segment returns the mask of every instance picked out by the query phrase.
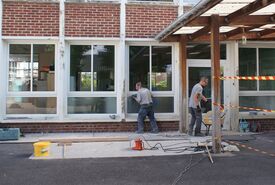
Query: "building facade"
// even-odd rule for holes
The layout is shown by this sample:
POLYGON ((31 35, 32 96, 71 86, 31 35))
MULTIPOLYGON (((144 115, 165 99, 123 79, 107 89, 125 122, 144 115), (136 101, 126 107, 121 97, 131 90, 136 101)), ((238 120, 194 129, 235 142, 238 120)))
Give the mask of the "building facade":
MULTIPOLYGON (((159 43, 154 39, 156 35, 191 7, 188 1, 183 0, 175 1, 148 1, 114 0, 95 1, 83 0, 1 0, 0 5, 1 18, 0 39, 0 69, 1 87, 0 96, 1 100, 0 113, 1 127, 19 127, 24 132, 69 132, 90 131, 94 132, 109 131, 135 131, 138 106, 130 97, 135 93, 134 87, 136 82, 140 81, 153 92, 156 117, 161 130, 178 130, 181 111, 187 110, 188 105, 180 105, 181 85, 178 43, 170 42, 159 43)), ((224 42, 221 47, 221 55, 222 75, 228 76, 243 75, 274 75, 275 67, 275 45, 271 42, 249 42, 244 45, 237 42, 224 42)), ((275 109, 275 83, 254 81, 249 82, 225 81, 222 85, 222 103, 227 104, 275 109)), ((189 91, 202 75, 211 77, 210 70, 210 48, 208 43, 188 43, 188 67, 187 71, 189 91)), ((237 110, 233 108, 228 108, 224 128, 236 130, 239 118, 244 118, 261 124, 262 129, 275 129, 275 115, 260 112, 254 113, 237 110)), ((210 86, 204 90, 207 97, 211 97, 210 86)))

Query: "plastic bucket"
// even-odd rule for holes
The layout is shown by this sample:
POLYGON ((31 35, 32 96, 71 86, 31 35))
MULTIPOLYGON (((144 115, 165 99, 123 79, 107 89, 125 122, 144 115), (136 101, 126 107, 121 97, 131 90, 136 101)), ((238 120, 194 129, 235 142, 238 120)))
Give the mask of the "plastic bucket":
POLYGON ((37 157, 45 157, 49 156, 49 154, 50 144, 52 143, 48 142, 37 142, 33 144, 34 148, 34 156, 37 157))

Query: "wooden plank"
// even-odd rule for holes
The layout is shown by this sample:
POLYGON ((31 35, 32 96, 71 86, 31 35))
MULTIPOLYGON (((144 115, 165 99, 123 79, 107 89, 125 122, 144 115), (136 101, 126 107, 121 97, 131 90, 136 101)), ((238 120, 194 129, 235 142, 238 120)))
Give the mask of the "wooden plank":
POLYGON ((92 137, 88 138, 61 138, 63 139, 56 138, 42 139, 39 141, 49 141, 53 143, 71 143, 88 142, 118 142, 129 141, 129 138, 127 137, 92 137))
POLYGON ((243 16, 248 15, 257 11, 271 4, 275 3, 275 0, 257 0, 253 2, 229 15, 225 19, 227 23, 233 22, 233 21, 238 19, 243 16))
POLYGON ((275 29, 266 29, 264 30, 259 32, 259 36, 262 37, 274 34, 275 33, 275 29))
POLYGON ((179 130, 182 134, 186 129, 186 125, 188 124, 188 106, 187 87, 187 47, 186 49, 187 40, 185 36, 183 34, 180 38, 179 48, 179 53, 180 59, 179 57, 180 62, 180 66, 181 84, 181 96, 182 94, 180 105, 180 119, 179 130))
MULTIPOLYGON (((220 104, 221 100, 220 78, 214 78, 212 77, 217 77, 221 75, 220 68, 220 51, 219 30, 219 15, 212 15, 211 18, 211 67, 212 85, 211 90, 212 88, 212 103, 215 103, 220 104)), ((214 105, 213 108, 213 126, 212 137, 213 149, 214 153, 220 153, 221 151, 221 117, 220 110, 219 106, 214 105)))
POLYGON ((188 40, 191 41, 203 35, 208 34, 210 30, 210 26, 206 26, 201 29, 192 34, 187 35, 188 40))
MULTIPOLYGON (((249 15, 245 16, 242 16, 235 20, 229 23, 225 21, 226 17, 224 16, 222 16, 219 18, 220 22, 220 26, 229 26, 240 25, 249 26, 258 25, 271 24, 275 22, 275 15, 249 15)), ((186 25, 187 26, 206 26, 210 25, 210 19, 212 18, 205 16, 200 16, 202 17, 198 17, 186 25)))

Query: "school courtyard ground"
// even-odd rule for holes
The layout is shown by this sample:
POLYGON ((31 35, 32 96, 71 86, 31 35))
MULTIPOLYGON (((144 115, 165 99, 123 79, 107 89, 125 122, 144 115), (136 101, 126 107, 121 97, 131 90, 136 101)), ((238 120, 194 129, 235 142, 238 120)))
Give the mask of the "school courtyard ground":
POLYGON ((74 159, 52 160, 30 160, 29 158, 33 151, 32 144, 1 144, 0 147, 0 184, 3 185, 102 185, 166 185, 174 184, 195 185, 207 184, 212 185, 240 185, 244 184, 257 185, 272 185, 275 181, 275 173, 274 169, 275 163, 275 157, 271 155, 275 153, 274 145, 275 141, 275 132, 269 132, 246 137, 228 136, 227 139, 239 144, 240 152, 226 154, 222 154, 218 156, 213 156, 214 164, 210 163, 207 157, 201 154, 193 155, 164 156, 160 157, 117 158, 91 159, 74 159), (175 184, 175 179, 181 174, 181 178, 175 184))

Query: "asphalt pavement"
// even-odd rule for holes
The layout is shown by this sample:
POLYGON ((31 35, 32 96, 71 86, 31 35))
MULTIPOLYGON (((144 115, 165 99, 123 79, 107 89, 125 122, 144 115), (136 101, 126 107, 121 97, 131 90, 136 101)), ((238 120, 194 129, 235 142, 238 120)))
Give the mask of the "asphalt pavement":
POLYGON ((275 133, 265 133, 249 137, 233 137, 225 139, 234 141, 240 145, 241 152, 239 152, 217 156, 213 156, 214 164, 211 164, 206 156, 201 154, 191 156, 191 155, 172 156, 150 157, 122 158, 88 159, 39 160, 30 160, 29 157, 32 153, 33 149, 31 144, 0 144, 0 185, 172 185, 178 179, 176 184, 193 185, 255 185, 275 185, 275 157, 270 155, 275 153, 275 133), (181 174, 180 178, 176 178, 181 174))

